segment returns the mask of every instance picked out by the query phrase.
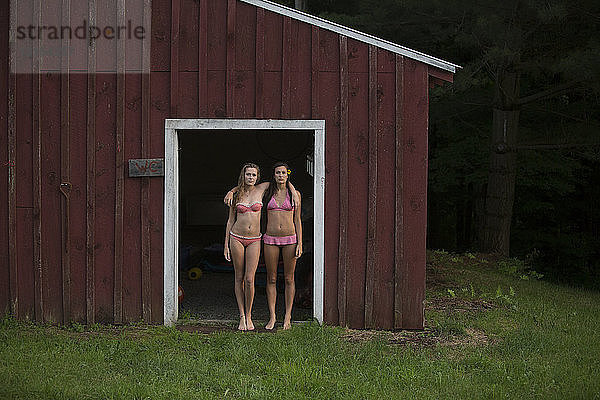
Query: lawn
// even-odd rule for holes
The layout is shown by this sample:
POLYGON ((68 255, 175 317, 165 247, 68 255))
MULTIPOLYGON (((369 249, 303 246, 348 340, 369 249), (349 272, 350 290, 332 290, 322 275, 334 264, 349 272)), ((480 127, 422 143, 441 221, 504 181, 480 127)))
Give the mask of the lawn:
POLYGON ((419 399, 512 398, 600 399, 600 293, 547 283, 516 260, 500 261, 471 254, 457 255, 430 251, 428 259, 428 285, 426 309, 427 328, 421 332, 393 332, 357 331, 309 324, 294 326, 292 330, 274 333, 249 333, 223 332, 208 334, 191 333, 172 328, 139 325, 119 327, 73 325, 67 328, 34 325, 7 318, 0 321, 0 399, 150 399, 271 398, 364 399, 415 398, 419 399))

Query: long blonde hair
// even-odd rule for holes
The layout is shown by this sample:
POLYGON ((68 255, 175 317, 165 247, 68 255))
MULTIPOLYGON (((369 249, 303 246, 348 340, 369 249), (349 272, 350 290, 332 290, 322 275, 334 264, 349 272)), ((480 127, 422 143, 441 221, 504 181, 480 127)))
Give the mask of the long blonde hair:
POLYGON ((238 200, 242 197, 242 193, 248 192, 248 187, 245 183, 245 173, 247 168, 255 168, 257 171, 257 175, 256 182, 260 181, 260 169, 257 164, 251 163, 246 163, 242 168, 239 175, 237 189, 234 195, 233 204, 237 203, 238 200))

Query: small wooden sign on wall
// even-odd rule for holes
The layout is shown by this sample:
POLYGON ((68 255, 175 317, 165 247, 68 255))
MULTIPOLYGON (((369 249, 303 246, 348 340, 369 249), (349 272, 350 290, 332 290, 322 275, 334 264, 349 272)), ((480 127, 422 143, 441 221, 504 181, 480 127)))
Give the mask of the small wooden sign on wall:
POLYGON ((129 177, 147 177, 164 176, 164 159, 129 159, 129 177))

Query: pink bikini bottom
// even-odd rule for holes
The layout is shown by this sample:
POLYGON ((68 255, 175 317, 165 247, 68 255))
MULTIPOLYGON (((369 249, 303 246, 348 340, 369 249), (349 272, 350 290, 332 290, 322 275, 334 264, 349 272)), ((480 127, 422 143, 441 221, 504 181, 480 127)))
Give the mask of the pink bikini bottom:
POLYGON ((263 236, 263 240, 264 244, 281 246, 295 244, 297 243, 297 238, 296 234, 289 236, 277 237, 264 234, 263 236))

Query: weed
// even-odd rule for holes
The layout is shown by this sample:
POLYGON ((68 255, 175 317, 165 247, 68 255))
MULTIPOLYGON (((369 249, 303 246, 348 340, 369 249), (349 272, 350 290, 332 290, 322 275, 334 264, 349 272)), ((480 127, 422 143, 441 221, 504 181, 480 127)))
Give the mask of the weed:
POLYGON ((75 332, 80 333, 84 332, 86 328, 86 326, 82 324, 77 322, 73 322, 71 325, 71 330, 75 332))
POLYGON ((439 333, 446 336, 457 335, 465 335, 465 327, 463 322, 457 319, 448 318, 446 319, 442 319, 435 324, 434 330, 439 333))
POLYGON ((532 269, 525 261, 515 258, 508 258, 510 259, 505 259, 498 262, 498 269, 499 271, 511 276, 516 277, 522 280, 529 280, 530 278, 535 280, 539 280, 543 278, 543 274, 541 274, 532 269))
POLYGON ((192 319, 192 315, 190 311, 188 310, 183 310, 178 314, 179 320, 188 321, 192 319))
POLYGON ((476 297, 476 293, 472 283, 469 283, 469 287, 468 288, 466 287, 461 288, 461 293, 462 293, 466 296, 470 297, 472 299, 476 297))
POLYGON ((494 298, 501 303, 510 307, 511 309, 516 310, 516 292, 511 285, 507 294, 503 292, 500 286, 498 286, 495 292, 494 298))

